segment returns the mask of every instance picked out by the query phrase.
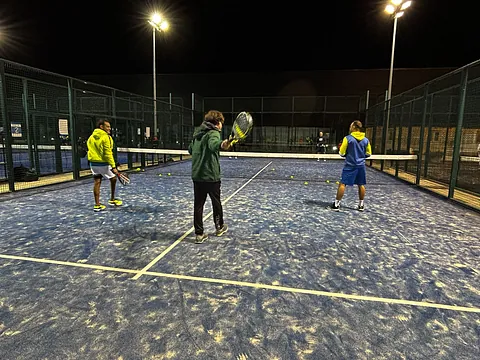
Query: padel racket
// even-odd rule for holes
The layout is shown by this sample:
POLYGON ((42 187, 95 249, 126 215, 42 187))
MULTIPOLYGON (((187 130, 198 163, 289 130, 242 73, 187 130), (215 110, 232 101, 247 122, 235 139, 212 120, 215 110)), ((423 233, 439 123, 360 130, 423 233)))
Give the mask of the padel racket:
POLYGON ((229 138, 230 144, 233 145, 239 141, 243 141, 251 130, 253 126, 253 119, 251 115, 247 112, 240 112, 237 116, 232 128, 232 133, 229 138))
POLYGON ((117 176, 122 185, 125 185, 123 186, 130 184, 131 181, 130 180, 128 175, 124 173, 120 173, 120 171, 117 176))

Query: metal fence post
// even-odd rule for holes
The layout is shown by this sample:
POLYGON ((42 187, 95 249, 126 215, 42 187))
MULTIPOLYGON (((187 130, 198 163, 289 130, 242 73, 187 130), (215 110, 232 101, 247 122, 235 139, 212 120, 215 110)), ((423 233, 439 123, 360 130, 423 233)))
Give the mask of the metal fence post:
POLYGON ((416 185, 420 184, 421 175, 421 171, 423 156, 424 136, 425 126, 428 109, 428 99, 429 99, 428 95, 429 85, 426 85, 424 91, 424 105, 423 109, 421 127, 420 131, 419 148, 417 163, 416 180, 416 185))
MULTIPOLYGON (((397 153, 400 154, 401 150, 403 130, 403 121, 404 111, 404 107, 402 104, 400 114, 399 128, 398 137, 397 153)), ((396 161, 395 168, 395 177, 398 177, 399 169, 399 163, 400 162, 396 161)))
POLYGON ((22 79, 23 94, 22 98, 22 102, 24 113, 26 127, 27 137, 28 151, 30 166, 36 168, 34 157, 32 139, 32 133, 33 131, 30 120, 28 102, 28 79, 22 79))
POLYGON ((71 140, 72 156, 72 167, 74 181, 80 179, 80 158, 78 152, 78 140, 75 120, 74 116, 75 102, 75 94, 72 79, 67 79, 68 95, 69 117, 69 123, 71 140))
POLYGON ((369 105, 370 96, 370 92, 371 91, 367 90, 365 104, 365 114, 364 127, 366 128, 368 123, 369 105))
POLYGON ((468 80, 468 68, 463 70, 459 98, 458 115, 455 136, 452 163, 452 167, 449 188, 448 198, 453 198, 456 185, 459 168, 460 152, 462 132, 464 116, 466 100, 468 80))
MULTIPOLYGON (((381 152, 382 154, 386 154, 387 145, 388 137, 388 130, 386 124, 387 118, 386 120, 386 115, 387 107, 389 107, 390 102, 387 102, 388 95, 388 91, 386 91, 384 106, 382 119, 382 135, 381 152)), ((381 160, 380 171, 382 171, 383 173, 384 167, 384 160, 381 160)), ((388 109, 388 112, 390 112, 390 109, 388 109)))
POLYGON ((112 89, 111 94, 111 111, 112 117, 114 124, 112 124, 115 130, 113 134, 114 145, 113 154, 114 158, 118 163, 118 156, 117 158, 118 153, 117 149, 118 147, 118 143, 117 145, 118 140, 118 136, 117 135, 118 131, 118 127, 116 111, 116 93, 115 89, 112 89))
POLYGON ((195 93, 192 93, 191 102, 191 119, 192 117, 191 123, 193 129, 195 125, 195 93))
POLYGON ((1 116, 3 119, 3 128, 5 141, 3 145, 5 152, 6 170, 6 174, 9 186, 9 191, 14 192, 15 190, 14 172, 13 159, 12 148, 13 140, 11 130, 11 125, 9 117, 8 119, 7 100, 6 82, 5 71, 5 64, 3 60, 0 60, 0 106, 1 116))
MULTIPOLYGON (((409 106, 409 112, 407 128, 407 151, 409 155, 412 155, 410 151, 411 146, 412 128, 412 119, 414 111, 414 102, 412 101, 409 106)), ((405 163, 405 172, 408 172, 409 164, 408 160, 406 160, 405 163)))
POLYGON ((432 127, 433 111, 434 95, 431 95, 430 110, 430 115, 428 120, 427 139, 427 143, 425 155, 424 170, 424 177, 427 178, 428 172, 428 168, 430 157, 430 149, 432 134, 432 127))
MULTIPOLYGON (((145 99, 146 98, 142 97, 141 110, 140 135, 140 146, 141 148, 145 147, 145 133, 146 129, 145 118, 145 99)), ((145 168, 146 164, 146 162, 145 153, 141 153, 141 168, 145 168)))

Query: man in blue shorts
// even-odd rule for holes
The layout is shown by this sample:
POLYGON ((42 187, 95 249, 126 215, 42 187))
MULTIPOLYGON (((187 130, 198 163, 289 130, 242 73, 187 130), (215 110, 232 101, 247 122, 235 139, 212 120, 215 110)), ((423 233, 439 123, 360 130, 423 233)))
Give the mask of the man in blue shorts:
POLYGON ((365 159, 371 155, 371 146, 369 141, 362 130, 362 123, 356 119, 350 126, 350 135, 344 137, 342 144, 339 151, 340 155, 345 158, 345 164, 342 173, 342 178, 338 188, 335 202, 331 204, 331 209, 338 212, 340 208, 340 202, 344 194, 346 186, 358 185, 359 197, 359 204, 357 209, 360 211, 364 211, 364 203, 366 179, 366 170, 365 159))

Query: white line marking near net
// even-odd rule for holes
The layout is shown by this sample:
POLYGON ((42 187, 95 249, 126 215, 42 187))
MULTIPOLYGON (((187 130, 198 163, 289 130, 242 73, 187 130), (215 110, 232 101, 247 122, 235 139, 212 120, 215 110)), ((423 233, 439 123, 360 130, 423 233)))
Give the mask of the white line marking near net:
MULTIPOLYGON (((172 250, 182 241, 190 234, 194 231, 194 227, 192 227, 165 250, 154 259, 139 272, 133 277, 133 280, 137 280, 149 270, 153 266, 164 257, 172 250)), ((226 203, 252 181, 262 172, 269 166, 273 163, 269 162, 268 164, 259 171, 251 178, 231 195, 224 201, 222 205, 226 204, 226 203)), ((208 219, 213 213, 213 211, 208 214, 208 215, 204 217, 204 221, 208 219)))

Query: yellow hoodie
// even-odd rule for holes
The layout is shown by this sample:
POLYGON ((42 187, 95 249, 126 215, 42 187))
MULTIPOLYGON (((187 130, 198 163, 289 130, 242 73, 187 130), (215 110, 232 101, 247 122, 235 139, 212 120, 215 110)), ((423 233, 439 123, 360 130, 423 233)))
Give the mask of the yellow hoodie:
POLYGON ((94 131, 87 141, 88 153, 88 160, 91 164, 95 166, 110 165, 112 168, 116 168, 115 161, 113 155, 113 140, 108 133, 101 129, 97 128, 94 131))

